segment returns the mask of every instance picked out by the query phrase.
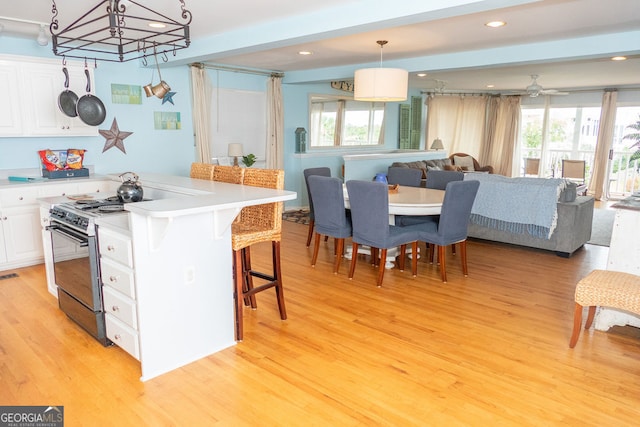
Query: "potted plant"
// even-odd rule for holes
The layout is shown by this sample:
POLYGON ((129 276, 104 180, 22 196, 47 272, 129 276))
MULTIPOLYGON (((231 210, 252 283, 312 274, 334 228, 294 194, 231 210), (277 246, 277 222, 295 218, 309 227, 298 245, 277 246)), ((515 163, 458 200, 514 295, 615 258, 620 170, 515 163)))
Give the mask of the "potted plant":
POLYGON ((251 167, 256 161, 256 156, 253 154, 249 154, 245 156, 242 156, 242 163, 247 167, 251 167))

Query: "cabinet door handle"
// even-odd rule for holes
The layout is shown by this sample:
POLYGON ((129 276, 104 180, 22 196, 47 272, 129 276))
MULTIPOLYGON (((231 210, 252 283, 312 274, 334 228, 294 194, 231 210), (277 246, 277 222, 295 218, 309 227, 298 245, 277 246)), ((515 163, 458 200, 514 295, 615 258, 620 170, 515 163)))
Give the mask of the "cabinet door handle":
POLYGON ((107 250, 111 252, 115 251, 115 247, 111 245, 108 245, 107 248, 107 250))
POLYGON ((120 340, 121 338, 120 334, 116 334, 114 337, 115 340, 120 340))
POLYGON ((19 200, 22 201, 23 199, 22 195, 21 197, 20 195, 19 200))
POLYGON ((109 276, 109 281, 113 283, 118 282, 118 276, 109 276))
POLYGON ((111 307, 113 308, 111 308, 113 312, 117 312, 119 311, 119 307, 115 305, 113 306, 111 307))

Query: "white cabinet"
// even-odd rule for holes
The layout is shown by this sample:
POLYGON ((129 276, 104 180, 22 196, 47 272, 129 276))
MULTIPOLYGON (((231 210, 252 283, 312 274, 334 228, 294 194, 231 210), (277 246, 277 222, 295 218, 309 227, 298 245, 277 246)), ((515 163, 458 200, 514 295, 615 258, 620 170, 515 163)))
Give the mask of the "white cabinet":
POLYGON ((131 236, 124 232, 101 225, 98 229, 98 241, 100 256, 100 265, 105 313, 106 334, 109 339, 122 348, 138 360, 140 360, 140 352, 138 334, 138 326, 133 257, 131 236))
POLYGON ((4 102, 0 102, 0 136, 20 136, 23 132, 23 122, 21 112, 21 108, 15 108, 21 95, 18 87, 19 75, 19 71, 15 64, 0 60, 0 91, 3 95, 4 102))
MULTIPOLYGON (((85 125, 78 117, 71 118, 62 113, 58 106, 58 96, 64 89, 64 76, 61 62, 35 58, 4 55, 0 55, 0 89, 4 95, 4 101, 0 107, 0 137, 33 136, 98 136, 98 127, 85 125)), ((70 78, 70 88, 80 97, 86 93, 86 79, 83 63, 67 61, 67 68, 70 78)), ((89 68, 90 77, 93 85, 93 69, 89 68)))
POLYGON ((28 265, 34 260, 42 260, 43 251, 40 230, 40 217, 36 200, 38 196, 38 187, 24 187, 26 188, 7 189, 0 192, 0 270, 28 265))

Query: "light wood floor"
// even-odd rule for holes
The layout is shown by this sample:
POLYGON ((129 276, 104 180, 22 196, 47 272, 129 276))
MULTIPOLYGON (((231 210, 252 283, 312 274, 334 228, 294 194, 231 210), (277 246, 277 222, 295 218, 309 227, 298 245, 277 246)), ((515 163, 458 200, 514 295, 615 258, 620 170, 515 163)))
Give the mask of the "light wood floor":
MULTIPOLYGON (((324 243, 316 268, 309 267, 311 251, 305 247, 306 226, 285 221, 283 253, 288 321, 279 320, 273 292, 258 295, 258 310, 245 309, 245 340, 241 344, 144 383, 139 381, 139 364, 117 347, 104 348, 67 319, 46 289, 43 266, 18 269, 19 277, 0 281, 0 405, 64 405, 67 426, 217 425, 234 426, 348 426, 371 425, 406 426, 625 426, 638 425, 640 418, 640 334, 629 326, 612 332, 587 331, 573 350, 569 349, 575 283, 592 269, 605 267, 608 248, 587 245, 568 260, 549 252, 478 241, 468 243, 469 277, 463 278, 457 260, 449 257, 449 283, 441 283, 436 267, 420 261, 418 278, 412 278, 409 271, 388 270, 382 288, 375 287, 375 271, 362 259, 351 282, 346 277, 348 263, 344 262, 337 277, 331 273, 331 246, 324 243)), ((268 246, 253 251, 255 263, 265 262, 268 246)), ((172 337, 167 336, 166 351, 172 351, 172 337)))

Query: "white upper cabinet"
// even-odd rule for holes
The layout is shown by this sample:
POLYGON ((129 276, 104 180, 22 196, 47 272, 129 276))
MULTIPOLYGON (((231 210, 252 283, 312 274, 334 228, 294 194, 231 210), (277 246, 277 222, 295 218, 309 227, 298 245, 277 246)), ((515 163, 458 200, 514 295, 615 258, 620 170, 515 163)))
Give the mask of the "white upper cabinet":
MULTIPOLYGON (((98 127, 85 125, 78 117, 69 117, 59 109, 58 100, 60 93, 64 91, 65 77, 62 70, 62 60, 57 61, 4 55, 0 55, 0 88, 7 96, 0 107, 0 137, 33 136, 98 136, 98 127)), ((69 87, 79 98, 86 94, 86 79, 83 62, 67 61, 67 69, 69 73, 69 87)), ((93 90, 93 69, 89 66, 89 72, 93 90)))

